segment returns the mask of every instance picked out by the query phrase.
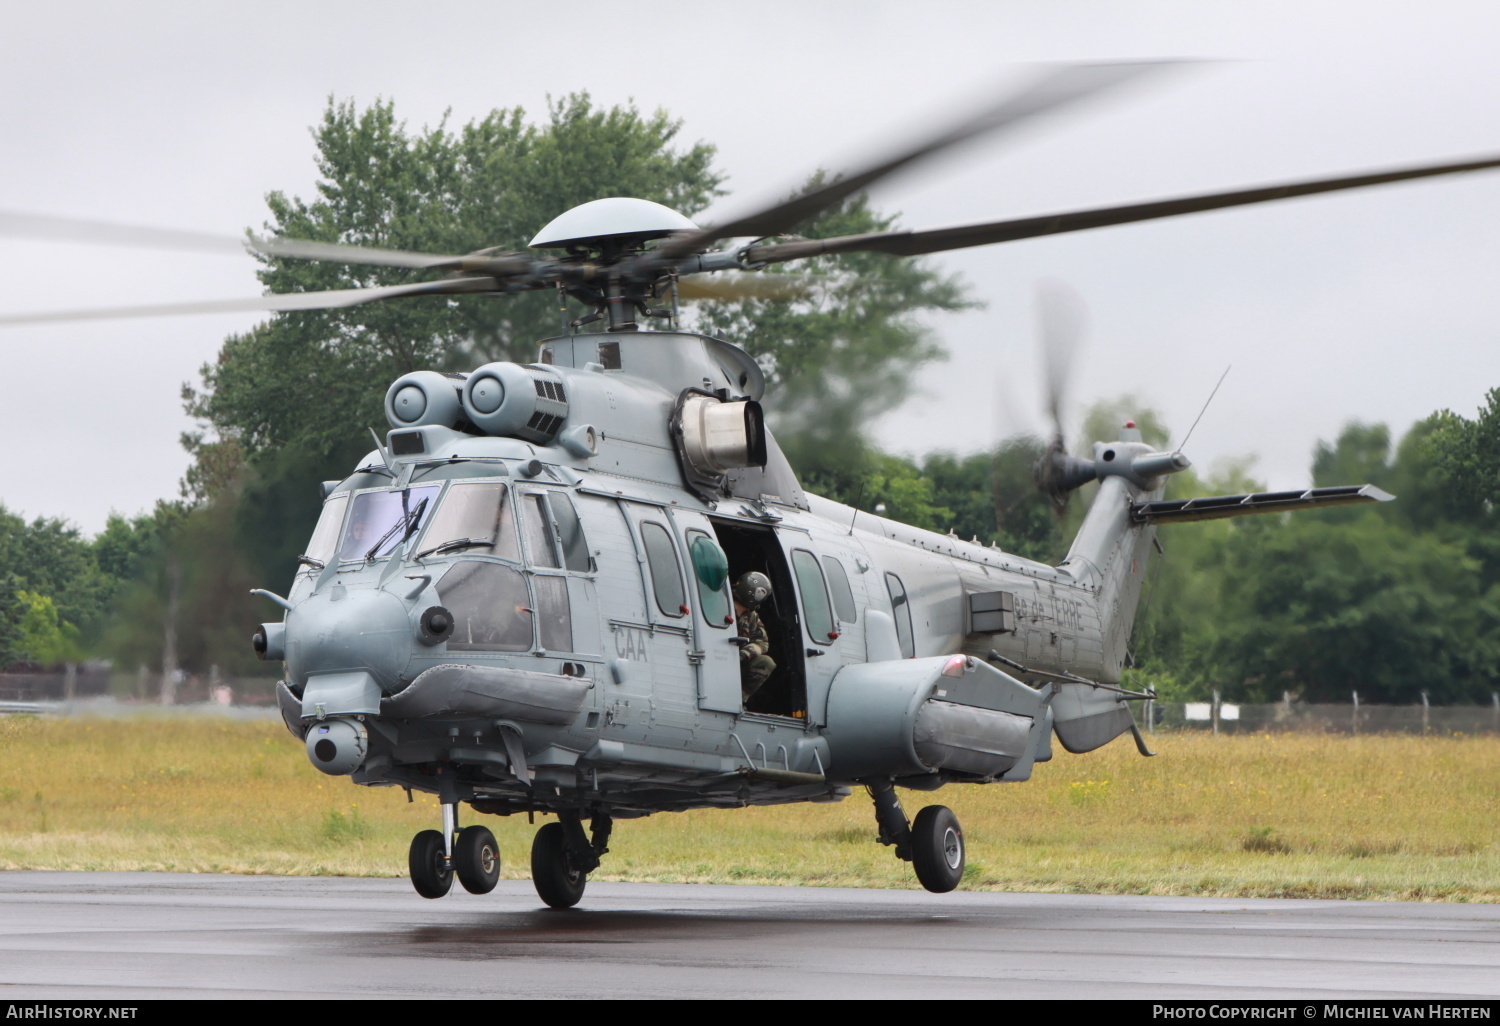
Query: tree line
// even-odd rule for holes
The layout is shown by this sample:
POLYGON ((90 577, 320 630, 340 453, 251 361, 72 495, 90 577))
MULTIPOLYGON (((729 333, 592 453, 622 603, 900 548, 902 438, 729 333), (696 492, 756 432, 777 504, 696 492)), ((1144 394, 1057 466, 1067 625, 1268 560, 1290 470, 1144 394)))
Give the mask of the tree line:
MULTIPOLYGON (((389 381, 414 369, 462 370, 493 359, 532 360, 535 341, 560 332, 570 312, 548 293, 492 301, 482 297, 436 297, 336 310, 282 314, 230 338, 182 396, 198 427, 182 439, 193 458, 179 497, 133 517, 115 514, 93 539, 58 518, 26 521, 0 506, 0 665, 48 666, 103 655, 122 668, 258 673, 247 638, 252 624, 276 615, 250 587, 285 588, 319 511, 318 481, 340 477, 369 449, 366 427, 383 425, 382 400, 389 381)), ((1346 700, 1351 689, 1369 701, 1487 702, 1500 677, 1500 547, 1491 523, 1500 491, 1499 390, 1472 419, 1441 410, 1394 441, 1385 425, 1351 424, 1312 454, 1314 484, 1377 484, 1401 498, 1378 507, 1187 525, 1161 531, 1164 554, 1150 572, 1133 645, 1134 679, 1170 698, 1200 698, 1216 687, 1230 700, 1346 700)), ((682 325, 735 340, 762 363, 777 436, 809 491, 1041 561, 1059 560, 1089 498, 1085 492, 1059 518, 1031 484, 1031 467, 1045 443, 1026 435, 985 452, 908 458, 878 450, 865 441, 870 418, 908 399, 914 368, 943 356, 923 315, 974 306, 964 282, 925 261, 859 254, 811 260, 795 270, 805 286, 794 298, 703 301, 683 306, 682 325)), ((265 232, 321 241, 434 252, 521 248, 551 218, 574 205, 607 195, 640 195, 694 216, 726 191, 710 143, 678 144, 679 123, 662 111, 646 115, 629 105, 601 109, 581 93, 551 102, 539 122, 519 108, 497 110, 466 125, 407 130, 390 103, 330 102, 314 134, 320 180, 311 199, 270 193, 265 232)), ((262 285, 273 292, 369 287, 411 281, 409 270, 261 258, 262 285)), ((803 226, 806 237, 889 230, 898 221, 859 195, 803 226)), ((1159 445, 1168 435, 1153 412, 1125 396, 1093 407, 1083 437, 1112 438, 1128 415, 1159 445)), ((1174 496, 1260 490, 1246 463, 1171 479, 1174 496)))

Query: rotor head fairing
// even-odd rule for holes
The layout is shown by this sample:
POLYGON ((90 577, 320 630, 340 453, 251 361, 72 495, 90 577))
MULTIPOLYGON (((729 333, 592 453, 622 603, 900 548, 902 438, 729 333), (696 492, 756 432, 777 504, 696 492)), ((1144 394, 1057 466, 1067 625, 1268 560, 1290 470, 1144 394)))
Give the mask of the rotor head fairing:
POLYGON ((385 400, 385 412, 389 423, 394 429, 431 425, 454 428, 462 422, 465 414, 459 395, 464 383, 461 377, 452 377, 433 371, 416 371, 401 376, 388 389, 385 400))
POLYGON ((643 242, 682 232, 697 232, 698 226, 677 211, 652 201, 627 197, 609 197, 588 202, 572 208, 550 221, 529 243, 530 248, 564 248, 596 245, 612 240, 635 240, 643 242))

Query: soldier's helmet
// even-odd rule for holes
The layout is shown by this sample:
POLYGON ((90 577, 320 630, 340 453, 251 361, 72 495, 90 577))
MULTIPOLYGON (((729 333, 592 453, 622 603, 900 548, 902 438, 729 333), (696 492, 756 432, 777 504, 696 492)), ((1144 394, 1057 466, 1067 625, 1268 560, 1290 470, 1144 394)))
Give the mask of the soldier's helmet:
POLYGON ((759 572, 750 571, 740 576, 733 585, 733 593, 736 600, 749 609, 757 609, 772 592, 771 583, 765 575, 759 572))

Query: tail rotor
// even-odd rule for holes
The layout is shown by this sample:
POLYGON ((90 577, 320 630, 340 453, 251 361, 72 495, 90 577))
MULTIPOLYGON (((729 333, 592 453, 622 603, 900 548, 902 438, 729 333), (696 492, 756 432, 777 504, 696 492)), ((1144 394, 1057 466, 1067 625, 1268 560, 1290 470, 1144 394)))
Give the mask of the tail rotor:
POLYGON ((1068 455, 1063 426, 1063 409, 1074 358, 1083 339, 1087 320, 1087 308, 1081 296, 1067 284, 1055 279, 1046 279, 1038 283, 1036 299, 1046 407, 1052 426, 1051 443, 1033 465, 1033 476, 1037 487, 1048 499, 1054 513, 1060 517, 1066 510, 1071 492, 1096 478, 1094 463, 1068 455))

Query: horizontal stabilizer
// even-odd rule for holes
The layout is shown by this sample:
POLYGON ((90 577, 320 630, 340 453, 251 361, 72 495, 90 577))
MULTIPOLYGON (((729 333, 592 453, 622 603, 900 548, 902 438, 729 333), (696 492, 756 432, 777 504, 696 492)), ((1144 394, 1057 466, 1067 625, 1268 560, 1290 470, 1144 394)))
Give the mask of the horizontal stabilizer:
POLYGON ((1132 504, 1130 508, 1132 520, 1138 523, 1182 523, 1251 515, 1389 501, 1395 497, 1372 485, 1315 488, 1311 489, 1195 498, 1186 500, 1158 501, 1132 504))

